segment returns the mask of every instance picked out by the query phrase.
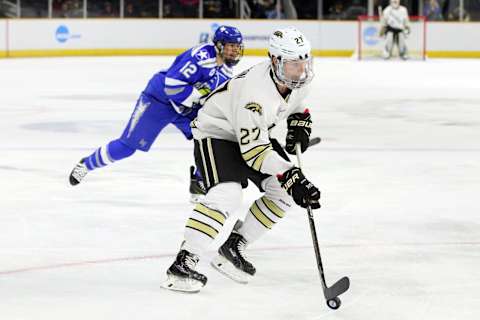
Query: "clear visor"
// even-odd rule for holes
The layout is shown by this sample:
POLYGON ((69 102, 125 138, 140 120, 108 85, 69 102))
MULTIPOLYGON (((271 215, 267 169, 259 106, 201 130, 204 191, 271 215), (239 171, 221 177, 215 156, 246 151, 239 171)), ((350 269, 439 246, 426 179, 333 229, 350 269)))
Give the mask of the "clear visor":
POLYGON ((298 59, 294 60, 286 59, 282 59, 278 61, 276 69, 276 75, 279 81, 286 86, 291 89, 299 88, 307 84, 312 80, 314 75, 313 68, 313 61, 311 57, 305 59, 298 59))

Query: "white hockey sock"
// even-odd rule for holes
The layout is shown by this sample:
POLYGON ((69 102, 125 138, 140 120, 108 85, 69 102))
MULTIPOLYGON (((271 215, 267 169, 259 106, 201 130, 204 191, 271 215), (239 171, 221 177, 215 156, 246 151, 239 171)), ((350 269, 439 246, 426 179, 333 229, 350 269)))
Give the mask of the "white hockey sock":
POLYGON ((195 207, 187 221, 184 235, 185 241, 182 248, 197 255, 202 255, 209 247, 223 227, 224 224, 229 215, 233 213, 241 201, 242 189, 239 183, 228 182, 230 183, 221 183, 210 189, 204 199, 199 203, 195 207))
POLYGON ((265 196, 263 196, 255 201, 250 208, 243 224, 237 231, 250 243, 254 242, 274 226, 279 220, 285 216, 285 211, 279 203, 278 201, 274 201, 265 196))
POLYGON ((185 241, 183 248, 198 255, 202 254, 214 240, 223 226, 227 218, 225 214, 218 210, 216 210, 201 203, 198 203, 187 221, 185 231, 185 241))

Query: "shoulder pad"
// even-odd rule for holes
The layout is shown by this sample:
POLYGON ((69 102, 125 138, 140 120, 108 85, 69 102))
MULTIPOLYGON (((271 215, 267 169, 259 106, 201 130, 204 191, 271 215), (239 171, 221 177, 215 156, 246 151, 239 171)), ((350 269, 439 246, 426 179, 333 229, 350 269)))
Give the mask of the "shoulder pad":
POLYGON ((191 54, 191 55, 193 59, 191 60, 195 60, 198 65, 205 68, 213 68, 217 66, 216 61, 216 52, 215 48, 213 44, 203 44, 192 49, 191 54))

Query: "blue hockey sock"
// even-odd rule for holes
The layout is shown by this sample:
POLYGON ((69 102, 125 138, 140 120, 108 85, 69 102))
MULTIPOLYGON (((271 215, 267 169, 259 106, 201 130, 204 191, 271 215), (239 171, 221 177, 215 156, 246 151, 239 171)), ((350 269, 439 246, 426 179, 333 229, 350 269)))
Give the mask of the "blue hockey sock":
POLYGON ((110 164, 114 162, 128 157, 132 155, 136 150, 128 146, 118 139, 112 141, 105 146, 100 147, 93 153, 89 156, 84 159, 86 165, 88 170, 92 170, 103 167, 110 164))

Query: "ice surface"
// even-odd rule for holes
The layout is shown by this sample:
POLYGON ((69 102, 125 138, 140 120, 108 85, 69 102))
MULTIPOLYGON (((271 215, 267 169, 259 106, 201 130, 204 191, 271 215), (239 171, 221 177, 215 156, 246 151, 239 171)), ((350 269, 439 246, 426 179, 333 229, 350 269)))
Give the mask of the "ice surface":
MULTIPOLYGON (((202 293, 194 295, 180 294, 162 290, 159 285, 183 238, 183 226, 191 208, 188 199, 188 167, 192 161, 192 147, 175 128, 166 128, 147 155, 141 152, 126 160, 89 174, 81 185, 74 188, 68 185, 67 175, 78 160, 121 134, 139 94, 153 73, 169 65, 173 57, 124 57, 114 58, 12 59, 0 60, 0 313, 1 320, 112 319, 302 319, 463 320, 480 319, 480 60, 383 61, 359 62, 347 59, 316 59, 315 64, 316 77, 308 101, 314 120, 314 136, 321 136, 323 141, 304 155, 305 172, 322 190, 322 207, 315 215, 328 284, 347 274, 351 280, 351 289, 342 297, 343 305, 338 311, 330 311, 324 304, 305 212, 298 207, 267 235, 251 246, 249 256, 259 271, 250 285, 240 285, 222 276, 208 266, 208 255, 199 267, 210 279, 202 293)), ((252 187, 245 194, 240 216, 259 193, 252 187)), ((244 58, 237 71, 258 62, 259 58, 244 58)))

